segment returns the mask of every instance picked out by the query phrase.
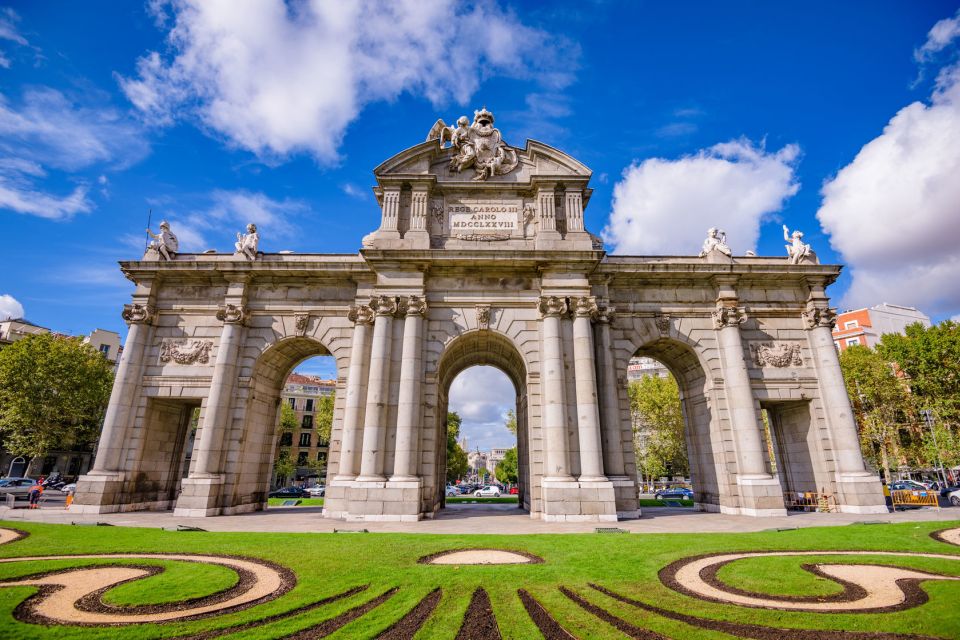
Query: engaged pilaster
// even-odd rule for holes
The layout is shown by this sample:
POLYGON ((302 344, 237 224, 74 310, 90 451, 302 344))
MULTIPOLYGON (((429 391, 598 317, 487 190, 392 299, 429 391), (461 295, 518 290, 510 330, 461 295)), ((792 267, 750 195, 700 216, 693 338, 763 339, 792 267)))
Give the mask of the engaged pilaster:
POLYGON ((422 365, 423 322, 427 309, 425 300, 418 296, 410 296, 405 305, 405 316, 402 349, 402 356, 397 424, 397 433, 393 475, 390 482, 418 480, 417 456, 419 451, 419 429, 422 413, 421 383, 422 365))
POLYGON ((354 329, 348 374, 344 414, 341 434, 341 451, 339 461, 338 473, 334 480, 340 481, 351 480, 356 477, 364 405, 366 401, 366 361, 369 350, 370 328, 374 321, 374 311, 367 305, 352 306, 347 317, 354 323, 354 329))
POLYGON ((381 295, 371 300, 370 306, 375 314, 373 341, 370 360, 366 406, 365 410, 360 475, 355 480, 363 482, 377 482, 384 481, 383 468, 389 386, 389 375, 392 343, 393 319, 398 309, 396 298, 381 295))
POLYGON ((578 419, 578 435, 580 450, 580 481, 598 482, 607 480, 603 470, 601 439, 595 368, 592 320, 599 313, 596 301, 593 297, 586 296, 576 298, 573 325, 575 378, 578 419))
POLYGON ((620 419, 620 410, 616 368, 611 335, 611 326, 614 320, 614 310, 606 305, 598 308, 596 327, 599 338, 599 348, 597 352, 600 364, 601 418, 603 441, 603 456, 604 468, 610 478, 626 478, 625 461, 620 419))

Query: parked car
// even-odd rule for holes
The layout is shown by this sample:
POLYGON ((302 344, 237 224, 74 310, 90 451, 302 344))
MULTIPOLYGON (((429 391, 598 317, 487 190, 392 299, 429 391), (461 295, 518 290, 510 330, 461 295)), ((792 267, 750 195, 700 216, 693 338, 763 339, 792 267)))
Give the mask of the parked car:
POLYGON ((693 490, 683 487, 671 487, 673 488, 664 489, 656 492, 654 496, 656 499, 661 500, 674 499, 672 500, 680 499, 693 500, 693 490))
POLYGON ((510 488, 509 493, 511 495, 518 495, 519 491, 518 487, 515 486, 510 488))
POLYGON ((499 488, 495 486, 488 485, 474 492, 474 497, 500 497, 501 493, 499 488))
POLYGON ((325 486, 321 485, 317 485, 307 489, 308 494, 312 497, 316 498, 325 496, 325 486))
POLYGON ((949 501, 951 505, 956 507, 960 507, 960 486, 954 486, 947 489, 947 492, 945 496, 949 501))
POLYGON ((458 488, 452 485, 447 485, 445 489, 445 497, 458 497, 460 494, 458 488))
POLYGON ((76 489, 76 483, 72 483, 63 485, 58 489, 63 493, 68 494, 75 493, 76 489))
POLYGON ((0 498, 5 497, 5 494, 13 494, 16 500, 29 500, 28 494, 31 488, 37 484, 36 480, 28 478, 7 477, 9 478, 0 478, 0 498))
POLYGON ((889 488, 892 491, 902 490, 919 491, 925 491, 930 488, 923 483, 912 480, 898 480, 890 483, 889 488))
POLYGON ((303 498, 310 497, 310 494, 305 490, 299 487, 285 487, 269 493, 269 497, 274 498, 303 498))
POLYGON ((476 488, 472 485, 466 485, 459 485, 458 489, 461 495, 466 495, 472 492, 476 488))

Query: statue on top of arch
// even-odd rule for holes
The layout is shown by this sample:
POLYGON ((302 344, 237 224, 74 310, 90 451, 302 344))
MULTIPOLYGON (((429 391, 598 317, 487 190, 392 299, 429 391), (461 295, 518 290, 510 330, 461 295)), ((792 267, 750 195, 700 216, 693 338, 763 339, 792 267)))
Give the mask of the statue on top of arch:
POLYGON ((485 108, 474 112, 474 119, 471 125, 467 116, 461 116, 457 121, 457 127, 447 126, 442 119, 438 119, 428 134, 427 140, 439 139, 441 147, 448 141, 456 152, 449 165, 450 172, 458 173, 472 166, 475 172, 474 181, 484 181, 495 175, 505 175, 517 167, 519 163, 516 151, 504 143, 499 130, 494 127, 494 115, 485 108))

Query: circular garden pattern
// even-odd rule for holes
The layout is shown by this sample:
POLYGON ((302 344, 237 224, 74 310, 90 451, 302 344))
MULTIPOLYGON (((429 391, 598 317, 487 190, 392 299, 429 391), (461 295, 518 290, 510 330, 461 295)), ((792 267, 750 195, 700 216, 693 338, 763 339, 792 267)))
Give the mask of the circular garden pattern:
MULTIPOLYGON (((864 550, 805 550, 722 552, 687 556, 660 568, 657 578, 664 587, 694 604, 682 609, 639 590, 590 582, 577 588, 558 583, 553 594, 535 593, 520 581, 511 588, 530 623, 548 640, 579 638, 586 618, 634 639, 655 640, 685 637, 665 634, 649 623, 657 617, 695 629, 706 638, 718 633, 741 638, 815 640, 919 640, 937 636, 879 631, 799 628, 750 622, 744 615, 717 616, 716 607, 738 611, 754 609, 815 614, 888 614, 918 608, 930 599, 924 583, 960 581, 960 555, 947 553, 864 550), (733 583, 742 562, 790 562, 820 581, 821 594, 778 594, 733 583), (904 565, 926 562, 924 570, 904 565)), ((196 640, 219 637, 251 637, 252 630, 279 623, 295 631, 272 633, 268 637, 301 640, 325 637, 366 616, 376 616, 381 605, 404 595, 403 588, 358 584, 333 595, 284 608, 278 602, 298 585, 294 570, 261 559, 214 553, 92 553, 88 554, 36 555, 0 558, 0 568, 27 562, 46 569, 0 580, 0 590, 26 587, 32 590, 11 610, 15 621, 47 628, 63 625, 112 628, 134 625, 163 625, 223 617, 223 623, 192 633, 162 636, 196 640), (174 566, 213 569, 227 576, 213 592, 155 604, 117 603, 109 595, 129 584, 158 576, 174 566), (257 615, 261 605, 277 604, 257 615), (245 617, 230 615, 244 611, 245 617)), ((550 560, 518 549, 463 548, 437 552, 420 558, 418 564, 432 566, 431 571, 448 572, 472 565, 513 564, 512 572, 527 566, 549 564, 550 560)), ((413 638, 439 610, 445 590, 437 586, 423 596, 407 597, 402 611, 372 636, 394 640, 413 638)), ((458 616, 456 636, 459 640, 501 638, 495 608, 483 583, 474 586, 465 610, 458 616)), ((941 545, 960 546, 960 527, 929 534, 941 545)), ((13 545, 29 536, 26 532, 0 527, 0 545, 13 545)))

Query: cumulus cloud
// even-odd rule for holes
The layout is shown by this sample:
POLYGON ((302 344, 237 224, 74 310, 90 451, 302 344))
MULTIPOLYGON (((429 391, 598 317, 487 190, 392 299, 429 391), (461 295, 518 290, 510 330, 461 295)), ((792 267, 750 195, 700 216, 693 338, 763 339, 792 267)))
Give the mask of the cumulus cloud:
POLYGON ((604 239, 617 254, 668 254, 689 255, 698 253, 707 230, 715 225, 726 230, 731 248, 739 253, 754 249, 762 219, 782 209, 785 201, 799 190, 795 172, 800 152, 798 145, 787 145, 775 152, 767 152, 763 143, 755 144, 745 138, 720 144, 677 159, 651 158, 632 165, 623 171, 621 179, 615 186, 610 220, 603 232, 604 239))
POLYGON ((12 318, 17 319, 24 317, 24 309, 21 303, 12 296, 8 294, 0 294, 0 321, 12 318))
POLYGON ((85 178, 77 178, 66 194, 56 194, 40 183, 48 176, 48 168, 72 173, 98 165, 119 168, 137 162, 149 152, 149 146, 143 141, 139 126, 112 108, 91 106, 77 103, 59 91, 44 87, 27 89, 17 103, 0 93, 0 208, 52 219, 64 219, 94 209, 94 204, 88 197, 89 187, 85 178))
POLYGON ((928 61, 936 54, 942 51, 949 46, 960 34, 960 8, 953 17, 940 20, 931 28, 924 44, 914 52, 914 56, 917 61, 922 63, 928 61))
POLYGON ((469 368, 456 377, 451 385, 449 396, 449 411, 456 411, 462 419, 461 436, 466 436, 470 449, 488 450, 493 447, 510 447, 516 445, 516 438, 504 427, 506 411, 515 408, 516 390, 505 374, 498 369, 487 366, 479 366, 469 368))
MULTIPOLYGON (((823 202, 817 214, 824 230, 830 234, 832 246, 842 254, 852 271, 852 284, 841 301, 846 307, 866 306, 886 301, 918 307, 934 315, 956 314, 960 309, 960 134, 960 65, 954 64, 941 70, 928 102, 913 102, 894 115, 879 136, 866 144, 852 161, 822 187, 823 202)), ((937 48, 945 46, 937 35, 937 48)))
POLYGON ((335 163, 344 131, 368 103, 394 99, 405 92, 424 97, 437 106, 453 101, 466 104, 485 78, 495 75, 535 81, 537 86, 553 91, 570 84, 577 54, 576 46, 557 36, 523 25, 513 14, 500 10, 495 3, 425 2, 418 0, 370 0, 347 2, 265 0, 240 6, 231 0, 174 0, 152 3, 160 25, 169 25, 170 55, 149 52, 138 60, 135 77, 118 77, 122 90, 148 121, 166 126, 184 114, 226 138, 229 143, 267 158, 308 151, 323 163, 335 163))

